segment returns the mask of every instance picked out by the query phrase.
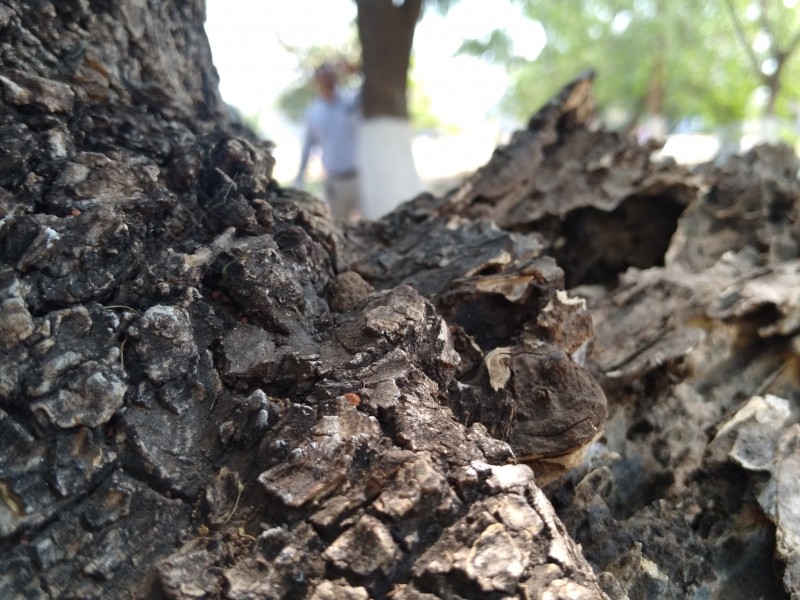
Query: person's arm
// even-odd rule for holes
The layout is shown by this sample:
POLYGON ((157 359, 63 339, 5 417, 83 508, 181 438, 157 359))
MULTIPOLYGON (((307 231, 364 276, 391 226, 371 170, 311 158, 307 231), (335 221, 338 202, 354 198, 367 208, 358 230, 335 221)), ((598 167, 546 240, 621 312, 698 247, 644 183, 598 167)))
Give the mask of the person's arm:
POLYGON ((298 172, 294 182, 296 187, 302 187, 304 182, 305 174, 311 150, 315 144, 315 141, 311 126, 307 118, 300 162, 298 172))

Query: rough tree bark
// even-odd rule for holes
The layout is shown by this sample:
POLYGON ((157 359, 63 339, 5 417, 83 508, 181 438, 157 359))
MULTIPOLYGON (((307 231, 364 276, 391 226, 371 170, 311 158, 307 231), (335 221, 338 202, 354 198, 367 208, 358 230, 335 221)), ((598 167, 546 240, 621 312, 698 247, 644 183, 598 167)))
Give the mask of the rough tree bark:
POLYGON ((650 151, 593 125, 590 74, 569 85, 481 169, 444 197, 419 196, 379 222, 343 228, 328 220, 320 200, 274 184, 270 149, 226 121, 202 28, 203 2, 0 3, 0 260, 0 597, 62 598, 508 598, 778 598, 798 593, 797 444, 800 212, 796 157, 765 147, 724 166, 691 172, 650 162, 650 151), (598 440, 608 397, 606 436, 598 440))
MULTIPOLYGON (((0 471, 0 588, 2 597, 320 597, 415 596, 419 592, 499 595, 523 590, 601 596, 594 574, 564 530, 526 466, 509 464, 513 450, 478 424, 460 424, 443 402, 458 361, 446 322, 420 291, 402 285, 369 295, 367 282, 347 269, 348 241, 315 198, 279 189, 270 177, 273 162, 268 145, 258 143, 226 120, 202 27, 204 12, 201 1, 1 4, 2 163, 2 343, 0 435, 4 449, 0 471)), ((543 301, 553 296, 559 281, 554 264, 535 292, 543 301)))

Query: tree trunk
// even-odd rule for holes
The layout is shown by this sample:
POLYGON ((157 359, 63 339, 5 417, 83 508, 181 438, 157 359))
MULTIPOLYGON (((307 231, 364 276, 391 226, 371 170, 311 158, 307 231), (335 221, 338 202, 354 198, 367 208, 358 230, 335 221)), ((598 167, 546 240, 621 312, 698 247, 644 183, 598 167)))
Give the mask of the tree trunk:
POLYGON ((357 0, 359 37, 361 41, 364 78, 362 90, 362 104, 364 119, 358 135, 357 156, 363 217, 374 220, 388 213, 400 203, 422 192, 424 188, 417 172, 412 152, 412 132, 410 127, 407 100, 407 83, 414 32, 421 10, 422 0, 407 0, 398 6, 391 0, 357 0))
POLYGON ((349 245, 318 199, 279 189, 271 177, 270 145, 257 142, 227 120, 202 27, 203 2, 130 2, 119 3, 3 3, 0 135, 1 270, 0 357, 0 596, 37 598, 188 597, 263 598, 294 597, 418 597, 419 589, 435 594, 502 594, 525 588, 601 598, 596 578, 563 529, 527 467, 508 463, 513 450, 476 423, 466 429, 443 404, 458 360, 447 325, 430 301, 412 287, 399 286, 377 293, 348 267, 349 245))
POLYGON ((421 10, 422 0, 407 0, 398 6, 391 0, 357 0, 357 21, 362 50, 364 81, 362 89, 362 97, 364 116, 368 119, 380 116, 398 117, 408 119, 407 96, 408 73, 415 29, 421 10))
POLYGON ((0 598, 484 598, 771 597, 800 592, 792 498, 796 498, 797 428, 787 398, 797 390, 798 183, 796 157, 771 148, 696 174, 652 164, 647 150, 594 126, 589 76, 569 85, 479 171, 445 197, 421 196, 379 222, 347 227, 329 221, 323 202, 272 181, 270 148, 227 121, 202 28, 201 2, 123 3, 0 4, 0 150, 0 441, 0 598), (597 444, 608 395, 608 434, 597 444), (589 308, 600 317, 594 338, 589 308))

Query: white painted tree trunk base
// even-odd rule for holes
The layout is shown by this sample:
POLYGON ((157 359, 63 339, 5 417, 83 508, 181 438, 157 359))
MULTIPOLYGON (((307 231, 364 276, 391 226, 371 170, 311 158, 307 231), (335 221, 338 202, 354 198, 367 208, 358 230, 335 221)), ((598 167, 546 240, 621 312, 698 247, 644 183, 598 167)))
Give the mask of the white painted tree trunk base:
POLYGON ((372 220, 377 219, 390 212, 401 203, 412 198, 425 190, 415 166, 411 148, 412 133, 408 120, 395 117, 377 117, 364 120, 359 128, 357 147, 357 158, 361 197, 361 211, 364 218, 372 220))

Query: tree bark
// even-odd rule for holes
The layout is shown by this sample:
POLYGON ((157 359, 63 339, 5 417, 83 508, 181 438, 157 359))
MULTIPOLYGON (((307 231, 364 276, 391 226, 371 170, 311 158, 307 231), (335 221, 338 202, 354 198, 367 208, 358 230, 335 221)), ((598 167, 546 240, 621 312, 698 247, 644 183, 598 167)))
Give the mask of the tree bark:
POLYGON ((273 182, 271 149, 228 121, 216 88, 200 2, 131 2, 121 3, 0 3, 0 207, 0 598, 472 598, 778 597, 799 591, 796 518, 786 499, 796 498, 797 427, 788 401, 797 390, 796 278, 800 253, 797 158, 770 148, 697 173, 653 164, 649 150, 594 125, 589 75, 568 86, 481 169, 444 197, 420 196, 380 221, 346 227, 330 222, 321 201, 273 182), (598 440, 608 397, 610 418, 605 437, 598 440))
MULTIPOLYGON (((2 47, 0 132, 1 284, 0 434, 4 450, 0 464, 0 596, 33 598, 188 597, 258 598, 453 595, 543 592, 602 598, 595 576, 558 521, 527 466, 510 463, 512 449, 476 422, 465 428, 444 404, 458 358, 445 320, 419 291, 403 284, 379 293, 347 267, 352 243, 327 217, 321 201, 275 185, 269 144, 257 142, 227 119, 202 26, 203 2, 130 2, 1 4, 2 47)), ((541 291, 554 295, 557 277, 541 291)))

